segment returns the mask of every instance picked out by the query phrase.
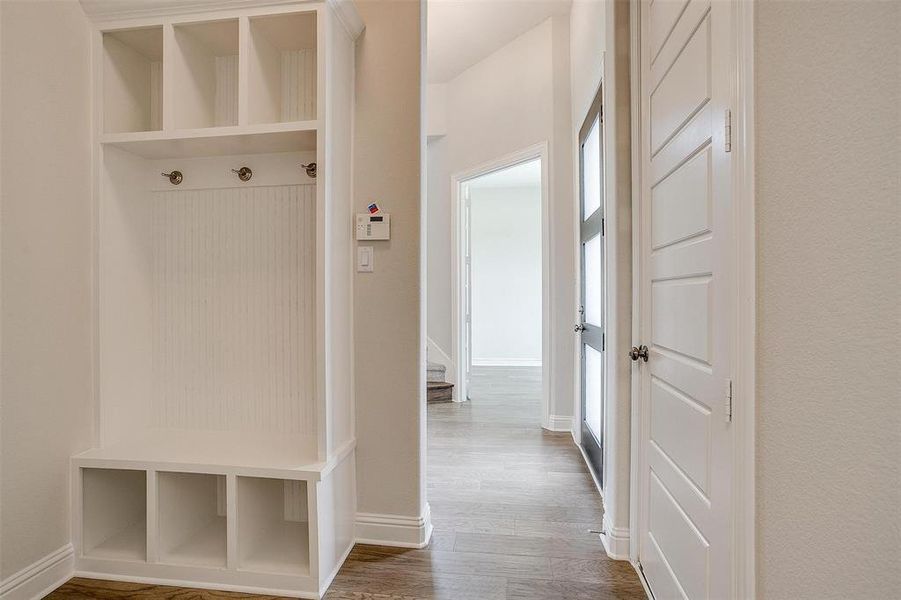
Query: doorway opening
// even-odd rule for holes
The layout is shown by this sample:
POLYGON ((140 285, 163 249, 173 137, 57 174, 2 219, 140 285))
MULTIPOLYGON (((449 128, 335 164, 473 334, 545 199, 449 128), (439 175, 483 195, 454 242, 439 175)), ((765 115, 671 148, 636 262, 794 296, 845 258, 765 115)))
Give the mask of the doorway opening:
POLYGON ((455 299, 454 356, 457 372, 456 401, 473 400, 472 390, 482 388, 489 393, 493 383, 504 381, 516 384, 525 398, 534 398, 534 421, 546 427, 548 422, 548 300, 547 267, 548 263, 546 149, 542 144, 453 177, 456 234, 454 276, 455 299))

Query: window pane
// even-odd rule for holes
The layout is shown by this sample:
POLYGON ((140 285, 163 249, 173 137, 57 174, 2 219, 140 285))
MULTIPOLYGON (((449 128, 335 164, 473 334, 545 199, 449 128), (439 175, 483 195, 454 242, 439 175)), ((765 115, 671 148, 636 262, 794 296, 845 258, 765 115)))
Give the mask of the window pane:
POLYGON ((583 221, 591 216, 601 205, 601 194, 600 149, 600 121, 596 118, 586 138, 582 148, 582 179, 583 201, 583 221))
POLYGON ((600 235, 596 235, 583 245, 584 285, 585 295, 584 300, 585 322, 602 327, 602 241, 600 235))
POLYGON ((602 353, 588 345, 584 345, 585 367, 585 408, 586 412, 584 419, 589 428, 599 441, 601 440, 602 406, 603 383, 602 378, 602 370, 603 366, 602 353))

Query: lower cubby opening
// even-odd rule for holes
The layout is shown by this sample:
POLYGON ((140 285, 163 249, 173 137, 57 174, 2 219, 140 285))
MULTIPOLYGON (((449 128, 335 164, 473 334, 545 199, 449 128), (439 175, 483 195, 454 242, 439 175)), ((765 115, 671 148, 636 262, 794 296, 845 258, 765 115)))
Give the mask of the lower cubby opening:
POLYGON ((251 571, 300 575, 309 575, 309 514, 307 498, 307 483, 303 481, 245 477, 237 477, 238 568, 251 571))
POLYGON ((226 480, 224 475, 165 472, 159 472, 158 477, 159 537, 160 559, 163 563, 220 567, 225 567, 227 559, 226 516, 226 480))
POLYGON ((146 561, 146 472, 137 470, 102 469, 86 468, 82 470, 83 502, 82 545, 84 555, 93 558, 146 561))

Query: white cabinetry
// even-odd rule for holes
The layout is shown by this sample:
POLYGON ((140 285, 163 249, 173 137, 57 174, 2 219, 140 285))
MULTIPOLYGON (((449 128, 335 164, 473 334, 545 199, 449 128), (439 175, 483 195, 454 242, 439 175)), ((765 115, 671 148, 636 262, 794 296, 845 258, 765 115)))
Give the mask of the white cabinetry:
POLYGON ((350 2, 224 3, 229 9, 208 10, 215 2, 173 3, 149 3, 160 11, 91 12, 98 2, 84 3, 94 23, 95 162, 95 447, 72 458, 76 571, 82 575, 319 598, 352 546, 355 490, 352 387, 345 381, 352 368, 351 294, 352 289, 350 176, 355 38, 362 27, 350 2), (254 172, 249 181, 241 181, 233 171, 246 166, 254 172), (175 170, 184 174, 178 186, 160 174, 175 170), (315 180, 300 165, 313 162, 319 166, 315 180))

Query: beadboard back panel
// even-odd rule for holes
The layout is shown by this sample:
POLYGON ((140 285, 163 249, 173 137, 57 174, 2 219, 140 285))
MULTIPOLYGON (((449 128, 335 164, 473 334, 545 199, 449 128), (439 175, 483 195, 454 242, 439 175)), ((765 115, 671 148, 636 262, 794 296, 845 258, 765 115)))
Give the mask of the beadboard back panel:
POLYGON ((317 67, 316 52, 314 49, 282 50, 281 71, 281 121, 294 121, 312 119, 316 119, 316 73, 317 67))
POLYGON ((152 209, 153 285, 152 366, 155 425, 168 428, 316 434, 315 396, 315 185, 287 185, 262 187, 154 192, 152 209))
POLYGON ((237 125, 238 121, 238 55, 233 55, 215 57, 215 81, 216 79, 214 122, 216 126, 224 126, 237 125))

